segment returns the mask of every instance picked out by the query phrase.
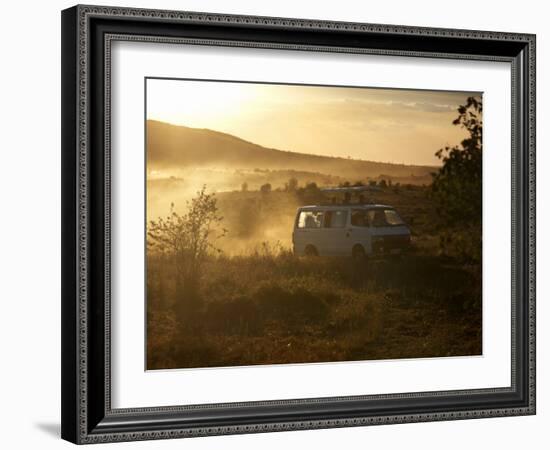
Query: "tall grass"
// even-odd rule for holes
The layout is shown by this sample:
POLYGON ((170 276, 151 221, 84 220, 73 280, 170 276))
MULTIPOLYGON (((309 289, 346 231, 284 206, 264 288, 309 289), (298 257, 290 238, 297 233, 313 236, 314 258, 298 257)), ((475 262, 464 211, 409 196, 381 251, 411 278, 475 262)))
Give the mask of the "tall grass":
POLYGON ((406 358, 479 354, 481 350, 481 297, 479 268, 456 265, 435 256, 412 255, 400 261, 370 261, 368 265, 360 265, 349 258, 296 258, 281 246, 265 244, 248 256, 224 257, 210 257, 205 264, 200 293, 204 307, 185 322, 176 322, 170 312, 175 306, 175 282, 171 276, 169 263, 156 257, 149 257, 148 298, 149 310, 148 368, 160 368, 292 363, 391 358, 406 358))

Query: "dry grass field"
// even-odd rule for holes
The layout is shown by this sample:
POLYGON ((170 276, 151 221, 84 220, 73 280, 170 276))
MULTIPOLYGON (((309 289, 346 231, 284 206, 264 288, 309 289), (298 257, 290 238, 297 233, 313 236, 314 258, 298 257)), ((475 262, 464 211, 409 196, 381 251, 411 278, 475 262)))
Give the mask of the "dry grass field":
POLYGON ((223 252, 209 256, 201 267, 198 284, 189 295, 197 308, 175 314, 184 299, 178 296, 176 267, 170 256, 150 253, 148 259, 148 316, 147 369, 317 362, 325 361, 361 360, 481 355, 481 264, 465 261, 457 255, 443 254, 440 247, 441 232, 436 225, 434 209, 425 188, 417 186, 386 187, 376 194, 376 202, 392 204, 409 222, 413 236, 413 250, 398 260, 375 259, 359 264, 351 258, 318 257, 306 258, 292 256, 289 245, 295 208, 300 201, 296 193, 272 192, 266 195, 259 192, 231 192, 218 194, 218 201, 228 233, 220 242, 223 252), (253 223, 242 224, 243 210, 250 204, 254 205, 253 223), (282 219, 270 227, 265 219, 274 215, 282 219))

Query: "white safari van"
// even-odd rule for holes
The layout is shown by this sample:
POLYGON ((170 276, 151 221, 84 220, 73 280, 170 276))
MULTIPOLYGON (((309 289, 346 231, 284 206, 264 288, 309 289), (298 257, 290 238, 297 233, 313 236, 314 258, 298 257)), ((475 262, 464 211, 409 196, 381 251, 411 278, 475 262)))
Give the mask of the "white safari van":
POLYGON ((400 254, 410 246, 410 230, 392 206, 373 204, 342 204, 326 206, 306 206, 298 208, 293 231, 293 248, 296 255, 316 256, 314 255, 352 256, 356 258, 362 258, 373 255, 385 255, 400 254))

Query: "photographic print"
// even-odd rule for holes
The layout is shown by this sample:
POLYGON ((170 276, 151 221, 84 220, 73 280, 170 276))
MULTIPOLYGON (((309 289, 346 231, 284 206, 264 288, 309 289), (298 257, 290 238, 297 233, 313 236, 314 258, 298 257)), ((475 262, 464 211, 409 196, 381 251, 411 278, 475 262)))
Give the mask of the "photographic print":
POLYGON ((437 91, 178 79, 146 78, 146 366, 147 370, 438 357, 482 355, 482 93, 476 92, 437 91))
POLYGON ((536 161, 536 35, 525 33, 346 22, 85 5, 77 5, 61 12, 61 57, 61 226, 61 437, 81 444, 528 415, 536 414, 536 161))

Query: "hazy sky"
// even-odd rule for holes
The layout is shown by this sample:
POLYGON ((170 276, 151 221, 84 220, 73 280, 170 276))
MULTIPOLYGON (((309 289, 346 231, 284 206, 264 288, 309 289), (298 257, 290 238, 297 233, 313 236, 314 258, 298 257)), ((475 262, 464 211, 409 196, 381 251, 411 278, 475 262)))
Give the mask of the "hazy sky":
POLYGON ((478 94, 463 92, 425 91, 285 85, 148 79, 147 84, 147 118, 195 128, 206 128, 231 134, 266 147, 299 152, 397 163, 437 165, 441 162, 433 155, 442 146, 458 144, 465 136, 465 131, 451 124, 457 115, 457 106, 463 104, 468 96, 478 94))

